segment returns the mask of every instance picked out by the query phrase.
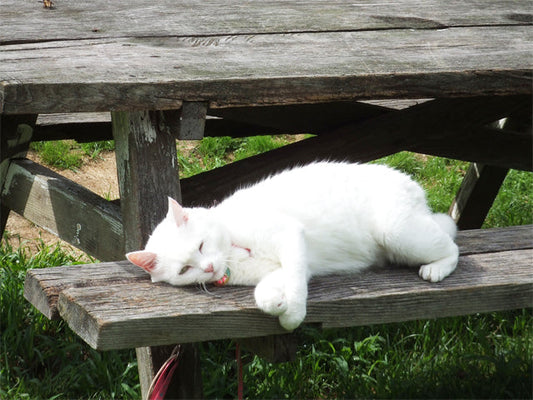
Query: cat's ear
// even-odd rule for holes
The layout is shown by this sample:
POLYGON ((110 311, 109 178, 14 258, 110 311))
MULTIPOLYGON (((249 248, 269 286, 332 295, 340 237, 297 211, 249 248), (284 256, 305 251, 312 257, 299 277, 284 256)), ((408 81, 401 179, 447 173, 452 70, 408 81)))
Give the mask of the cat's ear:
POLYGON ((148 272, 150 272, 155 268, 156 264, 156 257, 157 257, 156 253, 151 252, 143 250, 139 251, 131 252, 126 254, 127 259, 134 264, 142 268, 148 272))
POLYGON ((176 201, 168 196, 169 206, 167 217, 173 219, 176 223, 177 226, 181 226, 188 221, 188 215, 183 207, 176 201))

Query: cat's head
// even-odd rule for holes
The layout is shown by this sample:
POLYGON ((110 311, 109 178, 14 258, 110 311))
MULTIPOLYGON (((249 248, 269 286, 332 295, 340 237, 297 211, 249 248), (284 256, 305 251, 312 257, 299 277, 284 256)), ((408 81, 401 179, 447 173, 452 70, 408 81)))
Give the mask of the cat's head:
POLYGON ((227 266, 228 255, 231 249, 231 242, 227 233, 212 217, 208 209, 202 208, 183 208, 174 200, 169 197, 169 206, 167 215, 155 229, 150 237, 144 250, 131 252, 125 255, 129 261, 150 273, 153 282, 163 281, 178 286, 200 283, 205 283, 217 281, 223 277, 227 266))

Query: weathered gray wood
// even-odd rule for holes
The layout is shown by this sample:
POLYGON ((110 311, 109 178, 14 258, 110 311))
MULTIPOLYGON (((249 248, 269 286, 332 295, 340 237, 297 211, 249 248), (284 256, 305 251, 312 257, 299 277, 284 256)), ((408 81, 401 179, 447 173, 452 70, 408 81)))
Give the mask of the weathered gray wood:
MULTIPOLYGON (((117 164, 123 221, 125 246, 126 252, 143 248, 153 230, 165 215, 168 208, 167 196, 180 200, 180 191, 175 136, 179 121, 176 112, 158 111, 143 111, 139 112, 112 112, 113 135, 115 139, 117 164)), ((189 365, 180 364, 176 370, 174 379, 187 385, 182 385, 173 392, 168 392, 168 397, 195 398, 202 398, 201 374, 197 359, 195 363, 191 358, 197 357, 197 351, 188 344, 181 349, 189 355, 189 365)), ((160 344, 147 342, 136 348, 137 356, 144 361, 138 364, 143 399, 147 397, 150 382, 172 351, 173 347, 157 348, 145 347, 160 344)))
MULTIPOLYGON (((500 126, 493 121, 500 119, 494 114, 490 125, 486 126, 477 125, 468 120, 468 116, 463 116, 456 122, 462 133, 455 135, 451 132, 436 130, 429 131, 421 135, 407 149, 416 152, 482 163, 505 168, 511 168, 529 171, 533 171, 533 138, 531 121, 532 97, 527 95, 522 101, 515 103, 516 107, 506 108, 507 115, 498 114, 502 117, 507 117, 504 125, 500 126)), ((453 120, 457 119, 457 115, 453 115, 453 120)))
POLYGON ((191 102, 185 101, 182 105, 181 120, 178 138, 182 140, 198 140, 204 138, 204 131, 206 123, 206 119, 208 104, 207 102, 191 102))
MULTIPOLYGON (((25 297, 43 313, 53 319, 58 317, 57 306, 57 297, 60 291, 70 287, 84 287, 89 275, 93 286, 105 286, 107 281, 111 283, 122 282, 123 277, 127 282, 132 282, 149 280, 149 276, 141 268, 129 268, 127 260, 117 263, 113 262, 94 264, 80 265, 67 269, 57 268, 35 269, 28 272, 25 283, 25 297), (111 273, 117 275, 119 280, 114 282, 111 273), (116 265, 120 265, 120 269, 117 271, 116 265)), ((470 230, 458 232, 456 242, 459 247, 461 255, 469 255, 528 249, 533 248, 533 225, 527 225, 514 227, 470 230)))
MULTIPOLYGON (((279 106, 245 107, 214 109, 210 110, 208 114, 228 120, 262 126, 266 129, 273 129, 277 132, 286 133, 305 133, 318 134, 329 131, 340 126, 370 118, 374 118, 390 111, 389 108, 372 105, 361 102, 333 102, 331 103, 299 104, 279 106)), ((207 137, 210 132, 206 132, 207 137)))
MULTIPOLYGON (((35 122, 38 116, 34 114, 28 115, 18 115, 12 116, 4 115, 0 115, 0 193, 2 193, 6 185, 6 181, 9 168, 11 164, 11 159, 16 158, 25 157, 27 151, 35 129, 35 122)), ((9 215, 10 209, 0 197, 0 241, 2 238, 9 215)))
MULTIPOLYGON (((231 136, 236 137, 275 134, 320 133, 352 121, 375 117, 391 109, 403 109, 429 100, 382 100, 365 102, 342 102, 277 106, 247 107, 216 109, 210 111, 205 123, 204 136, 231 136)), ((33 136, 34 141, 73 139, 81 143, 89 141, 106 140, 113 140, 110 112, 99 113, 72 113, 42 114, 38 116, 33 136)), ((178 133, 177 139, 186 139, 178 133)))
MULTIPOLYGON (((457 271, 440 284, 432 284, 421 280, 413 270, 399 269, 374 270, 352 277, 330 277, 313 280, 309 288, 308 312, 306 322, 320 324, 324 327, 338 327, 402 321, 413 319, 433 318, 532 306, 533 278, 530 266, 533 249, 462 256, 457 271)), ((177 288, 166 285, 155 285, 147 280, 133 285, 117 285, 66 289, 60 293, 58 307, 61 315, 76 333, 93 347, 102 350, 146 345, 194 342, 227 338, 249 337, 283 333, 277 319, 261 313, 254 304, 252 287, 229 287, 211 290, 211 295, 196 288, 177 288)))
POLYGON ((533 137, 519 133, 488 127, 478 127, 474 128, 461 130, 462 135, 450 135, 448 131, 443 135, 438 132, 428 132, 427 136, 422 138, 407 147, 406 150, 424 154, 457 159, 465 161, 487 163, 505 169, 511 168, 528 171, 533 171, 533 137))
POLYGON ((6 178, 6 183, 1 193, 2 204, 83 251, 101 260, 115 260, 122 259, 124 255, 124 246, 122 220, 118 206, 104 199, 80 185, 56 173, 29 160, 21 159, 11 162, 6 178))
POLYGON ((38 117, 33 138, 34 141, 44 141, 53 140, 74 139, 80 143, 91 141, 108 140, 112 140, 111 119, 110 113, 75 113, 43 114, 38 117))
POLYGON ((166 196, 180 199, 175 137, 169 131, 161 126, 159 117, 157 112, 116 112, 112 113, 114 139, 115 140, 117 165, 125 239, 125 250, 130 251, 139 249, 143 247, 152 231, 164 216, 168 207, 166 196))
POLYGON ((239 36, 128 38, 63 41, 2 46, 0 54, 0 70, 3 105, 0 109, 7 113, 37 112, 44 113, 86 111, 161 109, 179 109, 182 100, 210 102, 210 107, 228 105, 282 104, 380 98, 417 98, 421 97, 530 94, 531 64, 527 56, 530 52, 532 31, 529 26, 490 26, 429 30, 406 30, 280 34, 239 36))
POLYGON ((507 174, 509 169, 476 163, 471 163, 468 169, 457 194, 450 208, 449 213, 455 221, 459 229, 476 229, 481 227, 507 174))
POLYGON ((456 240, 461 255, 477 254, 526 249, 533 248, 533 225, 524 225, 505 228, 477 229, 467 230, 458 232, 456 240))
MULTIPOLYGON (((84 340, 95 347, 103 349, 151 344, 168 344, 174 341, 191 342, 216 339, 261 336, 283 332, 275 319, 261 313, 254 305, 253 288, 243 287, 210 288, 210 294, 194 287, 178 288, 165 284, 152 284, 147 273, 125 261, 124 262, 30 270, 26 277, 25 296, 47 315, 54 315, 58 293, 60 314, 84 340)), ((358 275, 338 277, 334 276, 314 279, 310 286, 308 322, 332 327, 444 316, 531 306, 533 276, 530 265, 533 254, 533 226, 459 232, 458 241, 462 253, 457 271, 438 285, 420 281, 414 269, 396 268, 372 269, 358 275)))
POLYGON ((35 269, 29 272, 25 281, 24 294, 25 298, 37 308, 42 313, 50 319, 59 319, 59 314, 57 308, 57 301, 59 293, 65 288, 70 287, 103 286, 107 284, 134 283, 149 280, 149 277, 139 268, 130 268, 127 262, 106 262, 97 264, 90 264, 67 267, 35 269))
MULTIPOLYGON (((350 123, 319 135, 257 156, 252 157, 182 180, 183 202, 187 205, 209 205, 224 198, 238 188, 258 181, 262 178, 273 173, 295 165, 301 165, 321 159, 361 162, 365 162, 412 147, 414 143, 425 141, 426 136, 439 135, 450 141, 461 137, 464 131, 506 116, 525 100, 523 96, 472 98, 460 99, 439 99, 427 102, 399 111, 392 111, 361 122, 350 123)), ((464 154, 464 149, 459 149, 458 154, 464 154)), ((512 161, 512 153, 507 159, 512 161)))
POLYGON ((496 197, 507 174, 509 165, 502 168, 496 160, 501 160, 500 154, 505 154, 506 158, 510 160, 522 158, 522 169, 533 171, 533 139, 531 121, 531 102, 527 102, 523 109, 519 109, 506 118, 492 124, 492 126, 517 131, 513 133, 508 131, 500 133, 498 138, 489 137, 479 140, 479 144, 490 142, 493 146, 496 154, 488 160, 491 165, 485 165, 477 162, 471 163, 456 196, 448 212, 454 219, 459 229, 473 229, 481 227, 496 197), (524 139, 521 149, 510 144, 512 136, 524 139))
POLYGON ((132 0, 127 2, 98 0, 93 1, 90 8, 84 2, 60 0, 54 1, 54 10, 45 10, 38 4, 13 0, 2 0, 2 22, 3 28, 0 43, 34 42, 71 39, 102 38, 132 36, 136 37, 157 36, 191 36, 252 34, 286 32, 300 32, 397 29, 401 28, 424 29, 442 29, 455 26, 514 25, 531 23, 531 10, 528 3, 508 0, 475 2, 430 0, 422 2, 409 0, 381 3, 359 1, 325 0, 290 1, 260 0, 252 1, 224 0, 184 1, 177 3, 171 0, 161 0, 148 4, 141 0, 132 0))
MULTIPOLYGON (((203 135, 196 133, 195 138, 199 139, 203 136, 228 136, 237 137, 272 134, 320 133, 349 122, 378 116, 388 111, 388 107, 372 105, 358 102, 335 102, 333 103, 307 104, 280 106, 245 107, 210 110, 210 116, 203 115, 206 119, 203 135)), ((33 137, 35 141, 74 139, 79 142, 113 139, 110 113, 77 113, 69 114, 61 113, 59 114, 47 114, 39 116, 33 137)), ((389 101, 383 104, 389 107, 399 107, 413 105, 417 102, 410 100, 406 101, 389 101)), ((190 134, 181 133, 185 129, 181 127, 172 129, 173 135, 178 130, 177 139, 185 140, 193 138, 190 134)), ((176 110, 174 120, 178 120, 178 124, 183 123, 182 115, 176 110)), ((202 132, 202 126, 199 122, 195 131, 202 132)), ((173 111, 168 111, 163 115, 167 116, 166 123, 170 122, 168 116, 173 111)), ((184 108, 188 103, 193 105, 198 103, 184 102, 184 108)))

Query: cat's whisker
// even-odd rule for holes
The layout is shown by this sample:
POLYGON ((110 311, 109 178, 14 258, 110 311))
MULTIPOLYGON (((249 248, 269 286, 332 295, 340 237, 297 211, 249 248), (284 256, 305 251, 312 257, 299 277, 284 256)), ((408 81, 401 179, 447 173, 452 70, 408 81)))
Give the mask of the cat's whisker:
POLYGON ((213 293, 209 291, 207 287, 205 282, 199 282, 198 284, 201 290, 206 293, 212 296, 214 296, 218 297, 213 293))

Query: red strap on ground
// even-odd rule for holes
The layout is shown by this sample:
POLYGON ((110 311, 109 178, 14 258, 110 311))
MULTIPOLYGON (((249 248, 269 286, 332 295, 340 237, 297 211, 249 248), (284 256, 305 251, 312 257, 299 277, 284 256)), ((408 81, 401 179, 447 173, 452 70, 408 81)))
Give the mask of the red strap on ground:
POLYGON ((180 346, 178 345, 173 351, 170 357, 165 362, 160 369, 154 378, 152 382, 148 392, 148 396, 149 400, 163 400, 165 396, 174 373, 179 363, 180 346))

